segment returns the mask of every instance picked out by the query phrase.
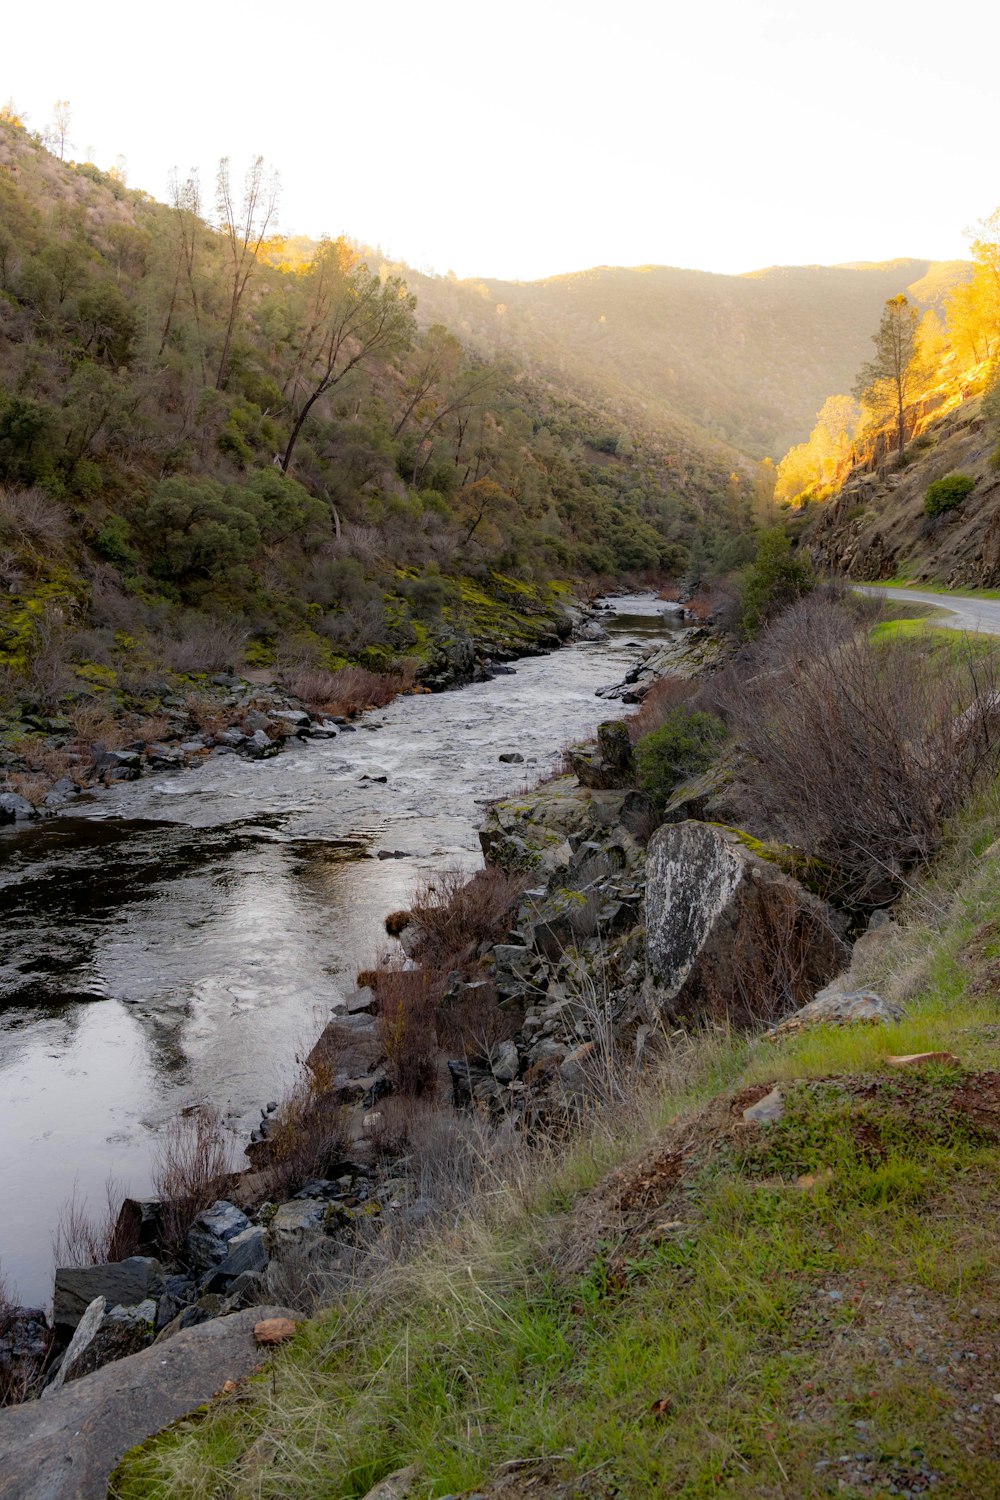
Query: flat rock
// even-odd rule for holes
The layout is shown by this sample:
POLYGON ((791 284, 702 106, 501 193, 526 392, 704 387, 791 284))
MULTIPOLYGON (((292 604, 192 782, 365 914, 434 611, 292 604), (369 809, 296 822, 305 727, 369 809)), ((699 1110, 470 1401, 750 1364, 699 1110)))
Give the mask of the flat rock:
POLYGON ((251 1373, 263 1356, 253 1337, 254 1326, 267 1319, 293 1317, 288 1308, 259 1306, 179 1332, 165 1344, 157 1344, 81 1378, 45 1400, 0 1410, 0 1495, 6 1500, 106 1500, 109 1476, 124 1454, 132 1447, 210 1400, 228 1380, 239 1381, 251 1373))
POLYGON ((886 1057, 887 1064, 893 1067, 903 1069, 920 1067, 931 1063, 952 1064, 957 1062, 955 1055, 946 1051, 932 1051, 915 1054, 891 1055, 886 1057))
POLYGON ((64 1328, 74 1330, 95 1298, 104 1297, 110 1305, 135 1306, 150 1297, 157 1298, 163 1287, 163 1274, 161 1264, 156 1259, 136 1256, 121 1261, 82 1267, 60 1267, 55 1272, 53 1307, 53 1323, 64 1328))
POLYGON ((779 1036, 817 1025, 839 1025, 865 1023, 874 1024, 886 1024, 902 1019, 903 1009, 874 992, 865 990, 847 991, 834 985, 828 986, 792 1015, 783 1020, 772 1035, 779 1036))
POLYGON ((417 1477, 417 1466, 411 1465, 387 1476, 366 1493, 362 1500, 406 1500, 413 1492, 417 1477))
POLYGON ((775 1087, 761 1100, 743 1110, 743 1118, 745 1122, 762 1124, 774 1122, 781 1119, 784 1112, 784 1100, 780 1088, 775 1087))

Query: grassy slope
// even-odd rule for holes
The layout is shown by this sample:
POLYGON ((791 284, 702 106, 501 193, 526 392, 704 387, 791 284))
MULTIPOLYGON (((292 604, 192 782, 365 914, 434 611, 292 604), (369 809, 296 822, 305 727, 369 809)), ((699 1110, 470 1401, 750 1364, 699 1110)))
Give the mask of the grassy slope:
POLYGON ((900 1493, 979 1496, 997 1492, 990 1444, 1000 1433, 1000 1374, 994 1355, 1000 1321, 1000 1272, 995 1255, 1000 1149, 990 1110, 996 1110, 997 966, 1000 943, 1000 849, 994 848, 1000 789, 963 820, 931 880, 911 898, 902 920, 869 945, 856 977, 907 1002, 907 1019, 888 1027, 813 1032, 755 1044, 713 1035, 683 1046, 628 1120, 598 1121, 574 1148, 479 1204, 465 1223, 348 1307, 322 1313, 277 1358, 275 1371, 168 1433, 123 1466, 116 1496, 362 1496, 378 1478, 409 1462, 419 1465, 418 1495, 439 1497, 491 1482, 505 1495, 878 1496, 900 1493), (741 1124, 741 1107, 778 1079, 789 1094, 784 1120, 763 1130, 741 1124), (943 1049, 960 1061, 903 1074, 886 1066, 887 1054, 943 1049))

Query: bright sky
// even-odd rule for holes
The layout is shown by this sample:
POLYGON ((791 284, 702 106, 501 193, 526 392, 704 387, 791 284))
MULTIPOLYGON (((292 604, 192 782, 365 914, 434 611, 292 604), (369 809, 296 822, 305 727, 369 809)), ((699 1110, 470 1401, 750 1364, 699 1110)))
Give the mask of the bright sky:
POLYGON ((171 0, 171 4, 48 2, 5 7, 0 55, 0 100, 11 97, 37 130, 49 123, 56 98, 70 100, 72 155, 108 167, 124 155, 129 184, 165 198, 169 169, 198 167, 210 203, 218 157, 229 154, 236 176, 255 152, 279 168, 282 182, 281 227, 291 234, 347 233, 423 269, 525 279, 602 264, 662 263, 733 273, 771 265, 919 256, 945 260, 968 253, 962 231, 1000 204, 996 59, 1000 52, 1000 3, 976 0, 950 7, 921 0, 657 0, 503 0, 487 8, 473 0, 270 0, 171 0))

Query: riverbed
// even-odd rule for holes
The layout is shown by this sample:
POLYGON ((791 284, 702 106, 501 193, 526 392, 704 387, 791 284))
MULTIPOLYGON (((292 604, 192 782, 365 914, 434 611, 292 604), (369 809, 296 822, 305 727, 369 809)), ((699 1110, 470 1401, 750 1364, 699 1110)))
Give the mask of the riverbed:
POLYGON ((478 830, 488 800, 513 793, 557 768, 565 744, 593 733, 599 721, 631 710, 595 697, 597 687, 620 680, 644 649, 671 629, 651 595, 616 599, 607 642, 583 642, 516 664, 515 674, 441 695, 403 697, 328 741, 295 742, 277 758, 258 762, 217 754, 197 768, 157 774, 81 798, 73 814, 0 835, 0 1267, 16 1300, 45 1306, 51 1293, 52 1238, 62 1206, 73 1192, 99 1209, 110 1177, 140 1196, 149 1189, 150 1160, 165 1123, 187 1107, 210 1101, 231 1123, 237 1155, 267 1102, 280 1096, 340 997, 354 989, 354 974, 385 949, 384 916, 407 903, 417 882, 448 866, 479 867, 478 830))

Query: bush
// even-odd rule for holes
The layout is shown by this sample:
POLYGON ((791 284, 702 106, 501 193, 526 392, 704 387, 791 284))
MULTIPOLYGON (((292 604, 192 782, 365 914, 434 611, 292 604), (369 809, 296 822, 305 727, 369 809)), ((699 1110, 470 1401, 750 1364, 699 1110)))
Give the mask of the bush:
POLYGON ((790 539, 784 529, 776 528, 762 532, 755 562, 746 574, 743 590, 742 632, 747 639, 754 637, 768 621, 815 588, 815 578, 811 564, 807 559, 793 554, 790 539))
POLYGON ((924 510, 927 517, 935 517, 958 506, 963 499, 975 488, 976 481, 970 475, 956 473, 945 477, 929 485, 925 493, 924 510))
POLYGON ((640 784, 655 802, 662 805, 679 782, 707 768, 715 758, 719 744, 726 734, 725 725, 714 714, 694 709, 682 704, 672 710, 661 725, 638 740, 635 749, 640 784))
POLYGON ((767 838, 776 836, 824 862, 835 890, 854 904, 882 906, 907 886, 907 870, 926 862, 938 848, 946 823, 979 787, 1000 771, 1000 731, 995 706, 1000 700, 1000 680, 995 656, 957 638, 935 647, 898 636, 873 641, 868 619, 845 602, 813 595, 782 615, 758 641, 743 668, 718 681, 714 688, 740 751, 744 827, 767 838))

